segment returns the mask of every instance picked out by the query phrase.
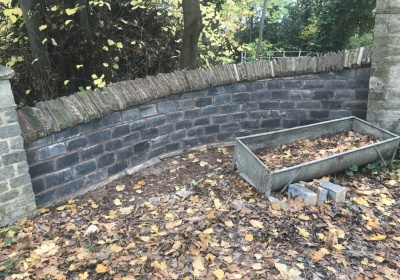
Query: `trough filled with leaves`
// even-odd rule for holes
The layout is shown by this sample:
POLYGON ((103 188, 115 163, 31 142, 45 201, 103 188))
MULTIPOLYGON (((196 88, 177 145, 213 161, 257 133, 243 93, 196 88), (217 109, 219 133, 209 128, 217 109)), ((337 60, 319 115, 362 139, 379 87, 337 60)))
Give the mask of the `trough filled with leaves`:
POLYGON ((255 135, 237 138, 235 144, 234 163, 235 169, 242 177, 259 191, 269 195, 272 190, 276 190, 286 186, 293 182, 309 180, 342 171, 354 165, 361 166, 377 160, 383 160, 392 159, 396 152, 400 137, 394 134, 354 117, 350 117, 337 120, 323 122, 316 124, 255 135))

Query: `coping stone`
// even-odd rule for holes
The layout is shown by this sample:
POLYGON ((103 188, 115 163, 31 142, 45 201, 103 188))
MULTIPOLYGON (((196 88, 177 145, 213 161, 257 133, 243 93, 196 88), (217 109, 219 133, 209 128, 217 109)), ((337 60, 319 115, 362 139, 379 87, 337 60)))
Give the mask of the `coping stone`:
POLYGON ((43 112, 47 119, 49 119, 51 123, 53 132, 54 131, 59 131, 61 130, 60 125, 58 121, 54 116, 53 114, 46 105, 46 103, 44 102, 40 102, 36 103, 35 107, 39 109, 43 112))
POLYGON ((17 110, 17 113, 19 121, 20 127, 22 128, 21 130, 21 134, 23 138, 25 143, 28 144, 32 142, 37 139, 37 134, 23 112, 21 110, 17 110))
POLYGON ((299 196, 303 199, 303 202, 305 206, 314 205, 316 205, 318 199, 317 194, 305 187, 297 183, 293 184, 289 185, 288 193, 290 198, 295 198, 299 196))
POLYGON ((326 189, 328 191, 327 198, 332 201, 336 203, 340 203, 345 201, 347 190, 347 189, 339 185, 323 180, 319 180, 320 183, 322 188, 326 189))
POLYGON ((28 122, 29 122, 34 132, 35 139, 46 136, 48 133, 49 135, 49 131, 46 131, 45 127, 37 117, 33 111, 31 107, 26 107, 19 109, 17 113, 23 113, 23 114, 28 122))
POLYGON ((94 104, 102 115, 103 116, 107 115, 111 113, 111 109, 108 102, 103 99, 101 95, 102 95, 102 93, 98 91, 92 91, 88 96, 90 97, 94 104))
POLYGON ((53 114, 55 118, 59 124, 60 130, 73 126, 78 123, 76 117, 73 117, 72 114, 60 99, 53 99, 55 100, 50 100, 45 102, 45 104, 53 114))
POLYGON ((86 108, 81 104, 82 102, 81 98, 78 96, 81 94, 75 94, 67 97, 73 105, 79 112, 82 118, 82 122, 87 123, 85 122, 89 122, 92 118, 89 112, 91 111, 86 107, 86 108))

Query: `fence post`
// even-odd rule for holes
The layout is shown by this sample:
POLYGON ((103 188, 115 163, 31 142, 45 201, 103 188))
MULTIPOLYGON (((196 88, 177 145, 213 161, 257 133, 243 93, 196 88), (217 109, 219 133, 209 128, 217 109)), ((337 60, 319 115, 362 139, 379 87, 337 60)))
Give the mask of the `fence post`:
POLYGON ((14 100, 9 80, 13 77, 15 71, 0 65, 0 157, 0 226, 4 226, 13 221, 21 219, 26 216, 33 217, 36 213, 36 209, 35 198, 32 187, 24 145, 16 110, 17 107, 14 100))

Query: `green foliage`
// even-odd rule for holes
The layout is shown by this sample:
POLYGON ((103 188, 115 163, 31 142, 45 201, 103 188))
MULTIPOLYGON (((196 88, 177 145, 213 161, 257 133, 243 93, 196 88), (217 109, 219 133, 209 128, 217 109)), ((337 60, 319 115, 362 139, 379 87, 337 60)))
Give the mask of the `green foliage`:
POLYGON ((373 38, 373 34, 370 32, 369 32, 362 35, 356 34, 349 38, 349 40, 348 44, 346 48, 349 49, 356 49, 358 48, 367 46, 372 45, 373 38))
POLYGON ((345 172, 348 176, 353 176, 355 172, 359 172, 357 171, 359 170, 357 165, 353 165, 349 167, 345 172))

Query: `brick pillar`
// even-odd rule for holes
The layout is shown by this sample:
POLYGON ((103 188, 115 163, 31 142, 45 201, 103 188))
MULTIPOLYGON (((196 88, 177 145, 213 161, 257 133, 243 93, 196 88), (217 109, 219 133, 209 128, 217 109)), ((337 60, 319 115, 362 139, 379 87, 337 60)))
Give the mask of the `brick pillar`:
POLYGON ((369 90, 367 121, 374 123, 383 128, 387 129, 396 133, 400 133, 400 44, 400 0, 377 0, 373 47, 373 51, 371 59, 371 74, 369 90))
POLYGON ((22 137, 16 110, 16 106, 11 89, 9 79, 13 77, 14 71, 5 67, 0 65, 0 159, 0 226, 3 226, 13 221, 21 219, 26 216, 33 217, 36 213, 35 197, 32 188, 31 179, 28 170, 28 165, 22 137))

